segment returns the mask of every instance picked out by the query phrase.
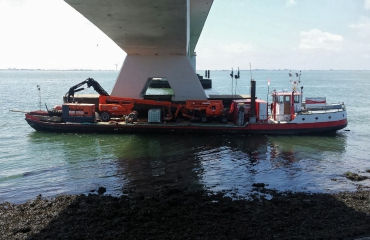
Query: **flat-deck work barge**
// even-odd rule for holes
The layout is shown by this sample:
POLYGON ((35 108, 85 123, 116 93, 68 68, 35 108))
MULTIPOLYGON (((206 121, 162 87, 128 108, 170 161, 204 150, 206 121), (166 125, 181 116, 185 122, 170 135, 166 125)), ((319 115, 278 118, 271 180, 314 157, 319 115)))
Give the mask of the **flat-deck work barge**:
POLYGON ((347 115, 344 103, 327 104, 325 97, 306 97, 304 102, 302 87, 298 91, 298 81, 292 81, 292 91, 271 91, 272 102, 270 103, 255 97, 255 81, 251 81, 251 97, 241 96, 237 98, 233 96, 214 96, 206 100, 189 100, 182 102, 172 102, 164 96, 160 99, 137 99, 109 96, 93 79, 86 79, 87 84, 97 84, 94 88, 99 94, 99 99, 94 103, 72 103, 71 97, 76 90, 71 88, 65 99, 66 103, 61 106, 56 106, 52 111, 34 111, 25 114, 26 120, 31 127, 38 131, 84 133, 192 133, 199 134, 203 133, 212 134, 280 134, 284 135, 293 134, 318 134, 334 132, 347 127, 347 115))
POLYGON ((31 127, 38 131, 58 132, 69 133, 191 133, 224 134, 280 134, 284 135, 297 134, 314 134, 334 132, 347 126, 347 120, 341 120, 333 122, 328 122, 317 124, 280 123, 269 124, 257 123, 247 123, 241 126, 238 126, 233 123, 220 124, 216 123, 210 124, 212 123, 193 123, 189 121, 179 122, 157 123, 155 124, 147 122, 147 119, 143 119, 133 123, 119 122, 76 123, 70 122, 65 123, 48 121, 41 121, 34 116, 26 113, 26 120, 31 127))

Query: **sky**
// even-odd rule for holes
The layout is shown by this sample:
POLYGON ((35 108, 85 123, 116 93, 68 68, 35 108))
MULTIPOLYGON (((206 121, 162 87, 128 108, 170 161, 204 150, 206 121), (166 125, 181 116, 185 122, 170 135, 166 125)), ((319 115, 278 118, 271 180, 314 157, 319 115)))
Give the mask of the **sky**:
MULTIPOLYGON (((227 70, 234 68, 249 69, 249 64, 255 69, 336 70, 370 70, 370 0, 214 0, 212 7, 195 50, 197 54, 197 70, 227 70)), ((80 69, 111 70, 120 69, 126 55, 115 43, 85 18, 62 0, 0 0, 0 69, 16 68, 37 69, 80 69)))

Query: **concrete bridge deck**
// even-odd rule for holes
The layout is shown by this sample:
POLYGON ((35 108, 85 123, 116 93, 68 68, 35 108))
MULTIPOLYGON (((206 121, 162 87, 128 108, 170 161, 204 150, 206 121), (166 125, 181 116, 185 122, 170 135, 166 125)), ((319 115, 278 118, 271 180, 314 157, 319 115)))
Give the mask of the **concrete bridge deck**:
POLYGON ((150 78, 166 78, 170 84, 174 93, 171 100, 182 101, 189 99, 205 100, 207 97, 196 75, 196 57, 195 48, 204 26, 214 0, 103 0, 66 0, 64 1, 89 20, 117 44, 127 55, 112 91, 111 95, 122 97, 137 98, 141 99, 145 97, 145 93, 150 83, 150 78))

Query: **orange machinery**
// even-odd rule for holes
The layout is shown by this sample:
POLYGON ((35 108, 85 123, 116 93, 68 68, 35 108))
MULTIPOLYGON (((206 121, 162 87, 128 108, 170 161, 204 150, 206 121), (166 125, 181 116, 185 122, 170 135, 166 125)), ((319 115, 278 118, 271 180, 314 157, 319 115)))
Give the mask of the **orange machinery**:
POLYGON ((170 108, 174 104, 167 101, 160 101, 140 99, 126 98, 110 96, 106 96, 100 95, 99 98, 99 110, 102 121, 108 121, 112 117, 121 117, 125 115, 128 115, 134 111, 135 104, 136 105, 157 106, 170 108))
POLYGON ((89 104, 69 103, 64 103, 62 106, 62 118, 64 122, 94 122, 95 120, 95 104, 89 104))
POLYGON ((192 120, 199 120, 204 123, 213 120, 217 120, 223 123, 227 123, 227 117, 224 112, 224 108, 222 100, 186 100, 185 105, 181 104, 178 104, 176 112, 174 117, 177 117, 178 113, 181 112, 182 116, 186 117, 192 120))
POLYGON ((224 113, 224 108, 222 100, 187 100, 184 104, 178 103, 174 103, 167 101, 161 101, 138 99, 117 97, 111 96, 102 96, 102 94, 99 98, 99 108, 100 114, 102 121, 107 121, 114 116, 119 117, 130 114, 134 111, 135 105, 140 105, 158 107, 165 107, 164 111, 166 112, 163 119, 164 120, 168 121, 173 119, 171 108, 175 108, 176 110, 174 115, 175 119, 181 112, 181 115, 192 120, 198 120, 205 122, 216 119, 223 123, 227 122, 227 117, 224 113))

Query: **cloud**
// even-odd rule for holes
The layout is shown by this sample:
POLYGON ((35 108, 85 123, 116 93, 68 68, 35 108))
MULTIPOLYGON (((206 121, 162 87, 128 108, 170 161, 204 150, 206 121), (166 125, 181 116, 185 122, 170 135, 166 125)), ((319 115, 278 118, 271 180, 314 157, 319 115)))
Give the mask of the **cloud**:
MULTIPOLYGON (((354 24, 351 24, 350 26, 351 28, 364 29, 370 29, 370 18, 365 16, 360 16, 360 18, 358 22, 354 24)), ((370 0, 369 0, 369 2, 370 4, 370 0)))
POLYGON ((364 8, 368 10, 370 10, 370 0, 365 0, 364 3, 364 8))
POLYGON ((358 19, 357 23, 351 24, 349 25, 351 29, 352 28, 357 30, 359 35, 361 38, 365 38, 370 37, 370 17, 360 16, 359 21, 358 19))
POLYGON ((300 34, 301 39, 299 47, 300 49, 327 50, 332 51, 336 51, 340 50, 344 41, 343 37, 339 35, 333 34, 316 29, 312 29, 309 31, 302 31, 300 34))
MULTIPOLYGON (((365 16, 360 16, 360 18, 358 22, 354 24, 351 24, 350 27, 353 28, 363 30, 370 30, 370 18, 365 16)), ((370 0, 369 1, 370 3, 370 0)))
POLYGON ((114 42, 65 2, 60 0, 28 0, 6 1, 0 0, 0 28, 4 34, 1 35, 0 42, 0 68, 31 68, 54 69, 70 69, 74 68, 97 69, 115 69, 115 63, 123 61, 125 54, 114 42))
POLYGON ((219 48, 221 48, 221 51, 228 53, 242 53, 255 50, 253 46, 249 44, 237 43, 230 43, 232 44, 223 45, 219 48))
POLYGON ((290 7, 296 5, 296 3, 297 5, 296 0, 286 0, 286 7, 290 7))

